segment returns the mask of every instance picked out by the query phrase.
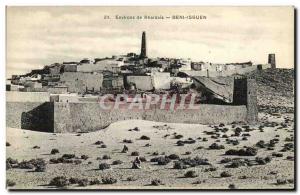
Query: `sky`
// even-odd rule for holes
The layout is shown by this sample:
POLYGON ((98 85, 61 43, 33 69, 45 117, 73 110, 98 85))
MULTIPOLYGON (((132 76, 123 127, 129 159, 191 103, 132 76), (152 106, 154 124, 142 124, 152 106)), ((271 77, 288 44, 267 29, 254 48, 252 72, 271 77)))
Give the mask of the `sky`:
POLYGON ((248 61, 261 64, 267 63, 268 53, 276 53, 277 68, 294 68, 294 7, 288 7, 154 7, 69 7, 65 6, 57 7, 12 7, 8 6, 6 10, 6 74, 8 78, 13 74, 23 74, 35 69, 57 62, 70 61, 78 61, 84 58, 97 58, 134 52, 139 54, 140 50, 142 31, 146 31, 148 57, 165 57, 190 58, 194 61, 206 61, 216 63, 243 62, 248 61), (196 20, 178 20, 166 19, 167 15, 171 17, 175 15, 199 15, 206 16, 206 19, 196 20), (164 16, 165 19, 115 19, 115 15, 124 16, 164 16), (108 15, 110 19, 103 18, 108 15))

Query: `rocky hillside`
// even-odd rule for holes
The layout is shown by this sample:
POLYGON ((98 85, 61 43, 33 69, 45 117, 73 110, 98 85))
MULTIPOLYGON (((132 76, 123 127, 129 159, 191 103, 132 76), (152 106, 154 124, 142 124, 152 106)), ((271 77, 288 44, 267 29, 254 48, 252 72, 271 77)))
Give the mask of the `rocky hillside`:
POLYGON ((258 87, 258 104, 261 111, 284 112, 293 112, 294 102, 294 69, 267 69, 265 70, 259 71, 256 73, 251 73, 250 77, 251 76, 256 76, 258 87))

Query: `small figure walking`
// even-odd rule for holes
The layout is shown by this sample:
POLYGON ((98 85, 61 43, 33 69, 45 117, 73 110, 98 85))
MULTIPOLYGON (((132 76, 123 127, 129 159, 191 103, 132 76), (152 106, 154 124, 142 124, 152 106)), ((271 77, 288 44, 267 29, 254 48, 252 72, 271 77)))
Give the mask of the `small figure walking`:
POLYGON ((137 158, 133 161, 132 168, 133 169, 141 169, 141 161, 139 157, 135 157, 137 158))
POLYGON ((128 148, 125 144, 122 150, 122 153, 127 153, 128 152, 128 148))

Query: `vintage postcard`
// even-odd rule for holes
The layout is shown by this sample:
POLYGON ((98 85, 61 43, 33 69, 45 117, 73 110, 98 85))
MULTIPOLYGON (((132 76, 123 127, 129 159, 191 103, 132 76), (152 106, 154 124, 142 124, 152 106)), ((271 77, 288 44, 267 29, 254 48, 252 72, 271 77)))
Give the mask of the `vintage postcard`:
POLYGON ((171 190, 294 190, 296 180, 294 123, 295 83, 294 58, 295 7, 290 6, 265 7, 153 6, 136 7, 72 6, 41 7, 37 6, 7 6, 6 12, 6 185, 9 190, 134 190, 164 189, 171 190))

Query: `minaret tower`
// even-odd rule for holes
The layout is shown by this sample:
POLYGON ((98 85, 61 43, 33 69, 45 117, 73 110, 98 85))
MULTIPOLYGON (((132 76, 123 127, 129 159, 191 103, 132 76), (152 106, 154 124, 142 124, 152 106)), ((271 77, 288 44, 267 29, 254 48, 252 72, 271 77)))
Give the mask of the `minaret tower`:
POLYGON ((141 49, 140 58, 146 58, 147 57, 146 44, 146 33, 144 30, 142 34, 142 38, 141 49))

